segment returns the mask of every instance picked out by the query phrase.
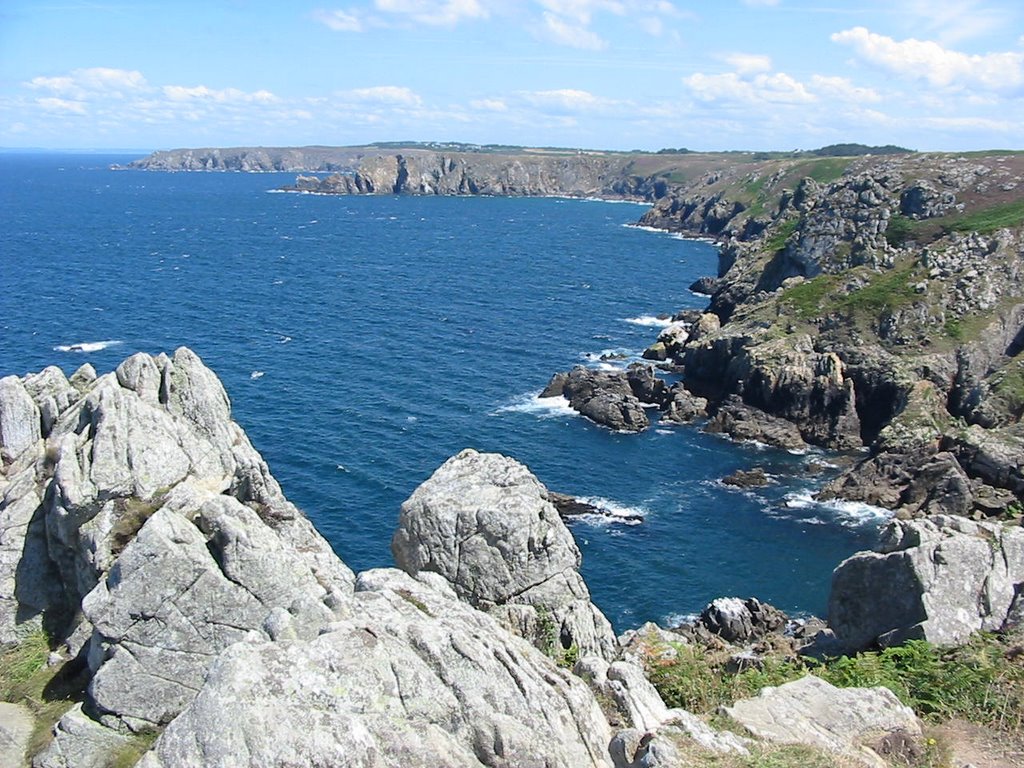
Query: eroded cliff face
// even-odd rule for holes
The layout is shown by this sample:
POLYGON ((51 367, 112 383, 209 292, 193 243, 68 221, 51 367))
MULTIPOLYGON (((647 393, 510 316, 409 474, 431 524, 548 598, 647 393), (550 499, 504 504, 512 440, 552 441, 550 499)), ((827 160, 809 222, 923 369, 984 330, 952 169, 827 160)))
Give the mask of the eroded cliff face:
POLYGON ((514 155, 428 152, 412 150, 398 154, 377 154, 364 157, 355 171, 323 178, 300 176, 292 188, 299 191, 327 194, 389 194, 444 195, 615 197, 651 200, 664 185, 630 173, 631 157, 624 155, 577 154, 573 155, 520 154, 514 155))
POLYGON ((752 171, 739 166, 669 193, 643 218, 644 223, 693 234, 714 234, 723 244, 708 311, 718 320, 668 349, 669 357, 684 368, 687 389, 712 401, 711 412, 731 399, 794 423, 806 442, 832 448, 871 447, 871 455, 825 489, 825 495, 863 500, 915 514, 950 511, 966 515, 1015 514, 1024 496, 1021 417, 1024 403, 1024 158, 996 153, 976 156, 918 155, 769 164, 752 171))

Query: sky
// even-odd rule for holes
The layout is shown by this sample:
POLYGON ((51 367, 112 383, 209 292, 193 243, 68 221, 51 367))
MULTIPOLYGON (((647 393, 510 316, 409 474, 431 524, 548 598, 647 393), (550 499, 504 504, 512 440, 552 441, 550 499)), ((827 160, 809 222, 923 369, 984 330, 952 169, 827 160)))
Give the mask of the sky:
POLYGON ((0 0, 0 148, 149 149, 188 147, 349 145, 380 141, 450 141, 607 149, 776 150, 809 149, 835 143, 895 144, 919 150, 1024 149, 1024 4, 1017 0, 361 0, 181 0, 167 1, 0 0))

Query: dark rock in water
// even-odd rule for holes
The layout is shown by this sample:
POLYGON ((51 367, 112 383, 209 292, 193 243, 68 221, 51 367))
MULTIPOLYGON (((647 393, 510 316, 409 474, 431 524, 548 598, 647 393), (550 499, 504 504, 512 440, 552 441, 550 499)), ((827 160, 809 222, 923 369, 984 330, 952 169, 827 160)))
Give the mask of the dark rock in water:
POLYGON ((562 519, 568 521, 575 517, 590 516, 599 516, 625 523, 636 523, 644 521, 643 515, 637 514, 613 514, 609 510, 582 500, 577 497, 548 490, 547 495, 548 500, 554 505, 562 519))
POLYGON ((696 419, 706 417, 708 402, 705 398, 694 395, 684 388, 683 383, 677 383, 671 387, 668 398, 663 408, 663 418, 679 423, 688 423, 696 419))
POLYGON ((540 395, 541 398, 559 397, 563 396, 568 378, 569 374, 564 372, 559 372, 554 374, 549 382, 540 395))
POLYGON ((644 359, 658 361, 664 361, 668 359, 668 351, 665 343, 661 341, 657 341, 643 351, 642 356, 644 359))
POLYGON ((719 283, 718 279, 710 276, 704 276, 693 282, 688 289, 696 293, 708 296, 712 295, 716 289, 719 283))
POLYGON ((561 394, 567 398, 573 409, 598 424, 619 431, 639 432, 647 428, 650 423, 640 400, 633 391, 626 373, 622 371, 598 371, 578 366, 566 374, 556 374, 544 391, 553 393, 547 396, 561 394), (556 391, 561 385, 561 392, 556 391))
POLYGON ((746 405, 738 397, 732 396, 719 407, 706 426, 707 431, 713 433, 725 433, 738 440, 750 440, 785 449, 800 449, 806 446, 797 427, 789 421, 770 415, 756 408, 746 405))
POLYGON ((721 481, 725 484, 741 488, 748 488, 763 487, 769 483, 769 477, 763 468, 756 467, 750 470, 738 470, 724 477, 721 481))
POLYGON ((629 366, 626 373, 627 380, 633 393, 641 402, 661 406, 666 403, 669 398, 669 389, 665 382, 656 376, 652 366, 635 363, 629 366))
POLYGON ((698 620, 707 630, 730 643, 743 643, 763 638, 784 628, 787 622, 787 616, 780 610, 755 598, 744 599, 736 598, 718 598, 703 609, 698 620))

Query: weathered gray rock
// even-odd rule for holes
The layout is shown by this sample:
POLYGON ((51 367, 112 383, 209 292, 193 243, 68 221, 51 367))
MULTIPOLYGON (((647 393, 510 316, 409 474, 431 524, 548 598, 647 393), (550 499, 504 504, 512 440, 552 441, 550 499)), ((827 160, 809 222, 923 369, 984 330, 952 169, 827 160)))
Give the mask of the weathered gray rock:
POLYGON ((39 410, 26 390, 21 380, 15 376, 0 377, 0 466, 5 466, 13 462, 27 450, 37 445, 41 437, 39 410))
POLYGON ((842 562, 835 570, 829 602, 829 624, 839 640, 850 650, 859 650, 877 643, 887 646, 917 637, 942 646, 961 643, 978 630, 999 630, 1006 621, 1016 594, 1024 580, 1024 529, 942 515, 924 519, 890 522, 883 533, 880 552, 861 552, 842 562))
POLYGON ((229 400, 216 376, 189 350, 181 348, 172 357, 137 354, 124 361, 115 372, 99 377, 87 366, 67 380, 56 368, 6 382, 3 397, 20 420, 4 434, 29 436, 12 442, 22 450, 15 463, 5 463, 0 493, 0 644, 13 643, 40 624, 62 641, 70 657, 86 650, 91 674, 86 711, 100 715, 111 727, 138 729, 167 723, 189 702, 201 685, 206 669, 219 652, 251 632, 262 638, 311 637, 346 611, 355 578, 308 521, 287 500, 239 426, 231 420, 229 400), (27 418, 35 428, 17 426, 27 418))
POLYGON ((4 702, 0 702, 0 768, 22 768, 25 763, 26 753, 34 725, 34 719, 27 708, 20 705, 4 702))
POLYGON ((214 662, 202 691, 186 711, 171 723, 141 764, 145 768, 203 765, 244 766, 321 765, 424 767, 442 765, 475 766, 608 766, 610 732, 598 705, 584 682, 558 667, 523 640, 512 635, 491 618, 396 571, 374 571, 360 577, 352 620, 335 623, 327 632, 310 641, 239 643, 214 662))
MULTIPOLYGON (((610 659, 615 653, 615 640, 609 623, 590 601, 589 592, 578 571, 581 555, 548 495, 548 491, 524 465, 498 454, 483 454, 467 449, 447 461, 402 504, 398 528, 390 545, 397 565, 411 575, 426 571, 442 574, 462 599, 484 610, 500 609, 515 625, 535 625, 539 631, 550 622, 558 642, 565 650, 575 644, 582 655, 596 654, 610 659), (525 620, 520 609, 510 615, 504 606, 524 606, 538 614, 536 622, 525 620)), ((551 637, 533 637, 541 647, 550 643, 551 637)))
POLYGON ((886 738, 906 738, 918 743, 922 737, 920 725, 912 710, 901 703, 891 691, 881 687, 866 689, 851 688, 841 689, 811 675, 778 687, 765 688, 754 698, 741 700, 723 710, 759 739, 782 744, 804 744, 857 761, 873 768, 887 768, 888 764, 875 749, 885 750, 886 738))
POLYGON ((58 722, 54 729, 53 740, 32 761, 33 768, 109 768, 114 757, 129 741, 129 737, 98 723, 83 713, 81 704, 75 704, 58 722))

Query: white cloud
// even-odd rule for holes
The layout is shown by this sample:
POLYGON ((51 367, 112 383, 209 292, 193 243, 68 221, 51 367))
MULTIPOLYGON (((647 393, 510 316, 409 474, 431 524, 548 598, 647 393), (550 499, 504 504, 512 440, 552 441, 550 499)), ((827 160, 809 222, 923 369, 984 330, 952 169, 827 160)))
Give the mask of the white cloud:
POLYGON ((375 7, 381 12, 403 16, 427 25, 438 26, 452 26, 465 19, 487 18, 489 13, 479 0, 374 0, 375 7))
POLYGON ((772 67, 772 61, 770 57, 765 55, 747 54, 737 53, 725 55, 722 59, 728 64, 739 74, 744 75, 770 71, 772 67))
POLYGON ((419 107, 422 103, 421 97, 407 87, 395 86, 378 86, 358 89, 345 92, 340 95, 362 102, 412 107, 419 107))
POLYGON ((493 112, 507 112, 509 108, 507 103, 501 99, 483 99, 470 101, 470 106, 474 109, 482 111, 493 112))
POLYGON ((355 13, 342 10, 332 10, 318 9, 313 11, 311 15, 313 19, 335 31, 360 32, 364 30, 364 23, 355 13))
POLYGON ((191 87, 172 85, 167 85, 161 89, 164 95, 173 102, 206 101, 217 103, 272 103, 278 101, 277 97, 269 91, 264 90, 248 93, 235 88, 217 89, 211 89, 204 85, 191 87))
POLYGON ((833 42, 849 46, 865 61, 884 70, 912 79, 923 80, 934 86, 942 88, 977 88, 997 92, 1017 92, 1024 86, 1024 52, 1001 52, 982 55, 971 55, 945 48, 933 41, 923 41, 911 38, 903 41, 897 41, 890 37, 874 33, 863 27, 855 27, 831 35, 833 42))
POLYGON ((731 102, 748 105, 769 104, 804 104, 815 101, 816 97, 801 83, 785 73, 758 73, 752 77, 746 78, 735 72, 713 75, 697 73, 682 79, 684 84, 698 100, 705 102, 731 102))
POLYGON ((45 97, 36 99, 36 103, 45 110, 53 112, 59 112, 77 114, 83 115, 87 113, 87 108, 85 103, 76 101, 72 101, 54 97, 45 97))
POLYGON ((56 94, 81 99, 91 95, 104 95, 110 97, 122 98, 128 93, 143 90, 148 86, 142 73, 134 70, 95 67, 76 69, 68 74, 54 77, 39 76, 32 79, 26 85, 31 88, 51 91, 56 94))
POLYGON ((586 50, 604 50, 609 45, 606 41, 583 24, 575 24, 549 12, 544 12, 543 16, 544 28, 544 36, 555 43, 566 46, 586 50))
POLYGON ((774 7, 779 5, 779 0, 743 0, 744 5, 751 7, 774 7))

